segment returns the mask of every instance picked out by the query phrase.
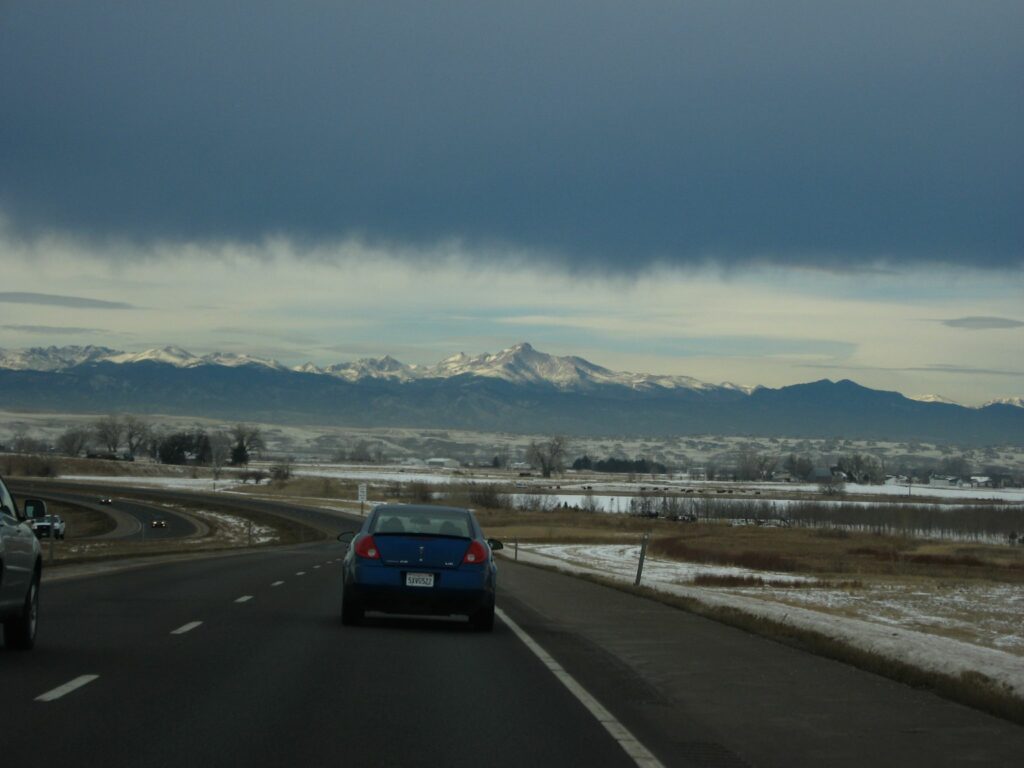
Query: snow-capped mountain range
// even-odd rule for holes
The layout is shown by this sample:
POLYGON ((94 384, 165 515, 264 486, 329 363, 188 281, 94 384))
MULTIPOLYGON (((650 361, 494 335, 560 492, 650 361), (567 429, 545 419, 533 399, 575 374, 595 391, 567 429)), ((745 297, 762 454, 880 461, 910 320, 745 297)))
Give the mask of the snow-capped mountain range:
POLYGON ((49 410, 56 413, 157 413, 285 423, 576 434, 630 435, 697 434, 790 436, 952 441, 988 445, 1018 442, 1024 433, 1024 398, 1011 398, 978 408, 964 407, 934 396, 913 400, 898 393, 869 389, 849 380, 808 382, 779 388, 710 384, 689 377, 616 372, 575 356, 550 356, 523 342, 494 354, 455 354, 433 365, 408 365, 388 356, 322 366, 311 364, 289 367, 276 361, 235 353, 194 354, 173 346, 133 353, 92 346, 0 350, 0 409, 49 410))
MULTIPOLYGON (((405 364, 388 355, 322 366, 310 363, 289 367, 275 360, 241 354, 217 352, 199 356, 175 345, 132 353, 99 346, 37 347, 13 350, 0 349, 0 370, 60 372, 81 365, 105 362, 114 364, 163 363, 179 368, 255 366, 275 370, 328 376, 354 383, 369 380, 401 382, 468 376, 502 380, 513 384, 549 386, 562 391, 584 391, 603 386, 621 386, 637 391, 680 390, 708 393, 719 391, 749 394, 759 388, 736 385, 732 383, 710 384, 691 377, 613 371, 576 356, 555 356, 538 351, 526 341, 498 352, 471 356, 461 352, 432 365, 405 364)), ((960 405, 954 401, 936 393, 909 397, 918 402, 960 405)), ((997 404, 1024 408, 1024 397, 1005 397, 988 401, 982 407, 997 404)))
POLYGON ((461 376, 475 376, 502 380, 516 384, 547 385, 561 390, 578 391, 604 385, 623 386, 636 390, 648 390, 656 388, 707 391, 721 389, 749 393, 754 389, 729 383, 712 385, 691 377, 659 375, 613 371, 576 356, 553 356, 534 349, 529 343, 523 342, 494 354, 467 355, 461 352, 430 366, 407 365, 389 356, 339 363, 322 367, 309 363, 289 368, 278 361, 231 353, 215 353, 197 356, 178 346, 169 346, 132 353, 94 346, 40 347, 17 350, 0 350, 0 369, 59 372, 82 364, 106 362, 117 364, 130 364, 148 362, 168 364, 178 368, 191 368, 207 365, 234 367, 248 365, 335 377, 353 382, 369 379, 385 379, 402 382, 418 379, 446 379, 461 376))

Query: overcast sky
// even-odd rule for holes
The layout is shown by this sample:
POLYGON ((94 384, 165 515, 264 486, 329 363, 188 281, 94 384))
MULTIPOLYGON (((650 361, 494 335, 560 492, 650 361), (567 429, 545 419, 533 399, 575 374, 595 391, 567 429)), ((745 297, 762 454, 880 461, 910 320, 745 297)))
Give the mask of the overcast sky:
POLYGON ((0 3, 0 347, 96 343, 132 350, 173 342, 196 352, 224 349, 320 363, 387 353, 409 362, 432 362, 455 351, 482 353, 528 339, 543 351, 580 354, 608 367, 775 386, 828 376, 919 395, 931 391, 969 404, 1024 393, 1024 6, 1018 1, 698 2, 213 2, 25 2, 0 3))

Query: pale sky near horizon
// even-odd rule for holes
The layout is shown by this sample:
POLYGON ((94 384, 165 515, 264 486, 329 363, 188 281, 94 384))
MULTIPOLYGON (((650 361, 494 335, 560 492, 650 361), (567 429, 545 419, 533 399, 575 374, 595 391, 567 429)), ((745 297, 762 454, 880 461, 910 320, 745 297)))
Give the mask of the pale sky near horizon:
POLYGON ((406 362, 432 363, 454 352, 493 352, 525 339, 549 354, 577 354, 609 368, 774 386, 831 377, 914 395, 936 393, 966 404, 1024 394, 1024 102, 1024 5, 1012 2, 656 2, 390 3, 149 3, 25 1, 0 4, 0 348, 95 343, 131 351, 174 343, 194 352, 231 351, 318 364, 388 353, 406 362))

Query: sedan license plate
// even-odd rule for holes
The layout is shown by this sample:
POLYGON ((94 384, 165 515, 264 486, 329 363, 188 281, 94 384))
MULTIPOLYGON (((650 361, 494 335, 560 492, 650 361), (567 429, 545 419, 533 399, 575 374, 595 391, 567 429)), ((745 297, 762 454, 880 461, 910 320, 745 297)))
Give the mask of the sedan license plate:
POLYGON ((430 573, 406 573, 406 586, 411 587, 421 587, 432 588, 434 585, 434 574, 430 573))

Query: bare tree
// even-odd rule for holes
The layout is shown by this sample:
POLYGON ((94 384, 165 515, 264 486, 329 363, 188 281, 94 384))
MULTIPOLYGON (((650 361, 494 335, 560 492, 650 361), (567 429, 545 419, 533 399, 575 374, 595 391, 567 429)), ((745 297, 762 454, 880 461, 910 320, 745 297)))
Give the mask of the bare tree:
POLYGON ((143 448, 147 445, 152 433, 152 429, 149 422, 137 416, 129 415, 124 417, 123 421, 124 435, 127 446, 128 453, 133 457, 143 448))
POLYGON ((231 455, 232 447, 231 437, 223 431, 215 431, 208 435, 210 451, 209 461, 214 480, 219 480, 222 473, 224 465, 228 462, 231 455))
POLYGON ((832 474, 827 478, 822 481, 819 485, 819 490, 823 495, 830 496, 842 496, 845 491, 845 481, 841 475, 832 474))
POLYGON ((109 453, 116 454, 122 442, 124 431, 124 426, 121 420, 115 415, 111 414, 100 418, 93 423, 93 431, 98 443, 102 446, 106 448, 109 453))
POLYGON ((368 463, 372 461, 371 448, 370 444, 364 440, 359 440, 349 453, 349 459, 354 462, 363 463, 368 463))
POLYGON ((236 424, 231 430, 231 437, 233 444, 231 451, 231 462, 236 465, 243 465, 248 464, 252 454, 262 451, 265 446, 261 431, 258 426, 241 424, 236 424))
POLYGON ((530 464, 539 469, 545 478, 551 477, 552 473, 559 474, 564 471, 564 465, 568 447, 567 439, 562 436, 555 436, 545 442, 539 443, 533 440, 526 451, 526 459, 530 464))
POLYGON ((280 460, 270 468, 270 476, 273 482, 283 485, 291 478, 295 459, 289 456, 280 460))
POLYGON ((70 427, 57 438, 56 445, 58 452, 71 457, 77 457, 83 452, 87 445, 90 437, 90 433, 88 429, 81 427, 70 427))

